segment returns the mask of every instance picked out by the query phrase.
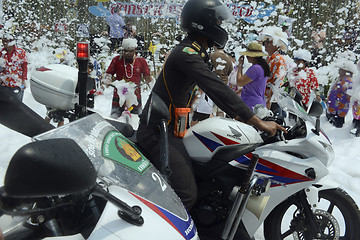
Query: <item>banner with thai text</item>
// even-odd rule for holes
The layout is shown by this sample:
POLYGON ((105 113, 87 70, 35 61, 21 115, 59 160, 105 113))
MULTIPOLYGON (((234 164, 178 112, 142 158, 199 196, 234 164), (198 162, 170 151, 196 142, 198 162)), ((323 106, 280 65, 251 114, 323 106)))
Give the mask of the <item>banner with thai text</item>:
MULTIPOLYGON (((115 7, 119 7, 121 12, 122 10, 126 17, 138 17, 161 18, 174 18, 178 22, 179 22, 183 4, 159 3, 131 3, 119 2, 111 5, 110 9, 106 9, 100 1, 97 6, 93 6, 89 7, 89 12, 96 16, 101 17, 105 17, 111 14, 115 7)), ((251 5, 243 5, 235 3, 227 4, 227 5, 235 19, 242 19, 250 23, 252 23, 256 20, 260 18, 269 17, 276 9, 276 5, 270 5, 266 6, 265 3, 260 3, 255 6, 251 5)))

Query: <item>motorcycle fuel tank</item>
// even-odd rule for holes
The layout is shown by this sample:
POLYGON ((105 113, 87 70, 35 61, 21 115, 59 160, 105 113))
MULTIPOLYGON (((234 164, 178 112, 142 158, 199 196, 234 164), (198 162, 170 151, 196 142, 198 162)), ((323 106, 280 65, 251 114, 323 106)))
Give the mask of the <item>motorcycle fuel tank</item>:
POLYGON ((254 127, 238 121, 226 118, 218 117, 212 117, 200 122, 189 129, 183 139, 184 144, 190 157, 197 161, 205 163, 211 159, 218 150, 224 148, 236 145, 242 145, 249 147, 252 145, 256 145, 263 142, 262 139, 257 131, 254 127))

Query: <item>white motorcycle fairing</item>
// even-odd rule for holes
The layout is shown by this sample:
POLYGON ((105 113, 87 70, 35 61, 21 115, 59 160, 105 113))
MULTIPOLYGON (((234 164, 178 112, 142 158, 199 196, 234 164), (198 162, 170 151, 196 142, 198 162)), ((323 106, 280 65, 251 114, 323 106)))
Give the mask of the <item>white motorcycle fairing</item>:
POLYGON ((126 138, 98 114, 93 114, 58 128, 34 137, 34 141, 38 141, 46 139, 63 138, 71 138, 79 145, 89 158, 98 172, 99 183, 114 196, 130 206, 140 206, 142 211, 141 215, 144 220, 144 224, 140 226, 136 226, 127 222, 119 217, 117 207, 108 201, 94 230, 88 239, 102 239, 115 240, 122 239, 126 240, 133 239, 142 239, 145 235, 147 239, 183 239, 194 240, 198 239, 197 231, 193 221, 182 204, 179 198, 146 157, 141 152, 137 150, 134 144, 126 138))
POLYGON ((88 239, 93 240, 102 239, 106 240, 121 239, 139 239, 146 233, 146 239, 152 240, 173 238, 176 239, 182 239, 178 237, 183 235, 183 239, 197 239, 197 236, 193 230, 194 226, 193 221, 188 214, 188 219, 182 219, 162 208, 137 195, 127 191, 126 189, 115 186, 111 186, 109 189, 110 193, 116 196, 121 196, 121 199, 131 206, 135 205, 140 206, 143 211, 141 215, 144 219, 144 225, 138 227, 134 226, 119 218, 116 206, 110 203, 107 204, 98 223, 93 232, 88 239))
MULTIPOLYGON (((254 174, 258 175, 261 181, 265 180, 270 180, 271 184, 271 188, 260 196, 268 198, 266 205, 257 218, 254 213, 246 209, 243 218, 244 225, 250 236, 253 236, 265 219, 274 208, 290 196, 302 190, 310 187, 328 174, 328 167, 334 159, 334 153, 329 139, 323 131, 318 134, 314 133, 314 120, 295 102, 287 98, 277 100, 279 104, 282 108, 306 121, 301 122, 306 132, 303 137, 298 138, 287 141, 279 141, 268 144, 264 144, 259 132, 249 125, 240 122, 225 118, 214 117, 203 121, 197 124, 188 130, 183 140, 185 146, 191 158, 196 162, 204 164, 210 161, 215 157, 219 160, 226 161, 234 167, 241 169, 247 169, 253 154, 257 154, 259 158, 254 174), (216 153, 220 150, 233 149, 237 146, 240 153, 244 150, 244 155, 230 160, 222 160, 221 155, 216 153)), ((288 118, 285 121, 287 126, 292 126, 292 120, 288 118)), ((248 205, 251 204, 252 198, 250 198, 248 205)), ((312 196, 313 200, 317 196, 312 196)))

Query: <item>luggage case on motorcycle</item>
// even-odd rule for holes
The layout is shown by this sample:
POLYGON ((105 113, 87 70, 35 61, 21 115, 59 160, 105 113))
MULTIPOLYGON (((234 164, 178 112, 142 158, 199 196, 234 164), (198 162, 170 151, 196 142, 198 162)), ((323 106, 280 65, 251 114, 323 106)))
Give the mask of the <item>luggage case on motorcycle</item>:
POLYGON ((78 69, 69 66, 58 64, 50 64, 52 65, 47 65, 38 69, 31 74, 30 83, 30 88, 34 99, 38 102, 54 109, 61 110, 69 110, 74 108, 74 104, 77 100, 78 97, 75 91, 77 85, 78 77, 78 69))

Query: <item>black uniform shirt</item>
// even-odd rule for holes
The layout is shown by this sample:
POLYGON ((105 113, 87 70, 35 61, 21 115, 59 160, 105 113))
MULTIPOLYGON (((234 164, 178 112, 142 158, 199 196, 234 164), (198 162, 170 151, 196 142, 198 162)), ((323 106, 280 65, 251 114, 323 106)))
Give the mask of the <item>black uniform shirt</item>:
MULTIPOLYGON (((198 85, 213 101, 218 107, 224 111, 232 118, 238 117, 239 120, 245 122, 255 114, 250 109, 235 93, 232 89, 223 83, 215 73, 211 71, 206 61, 208 61, 208 55, 204 49, 202 49, 198 43, 190 40, 188 37, 173 49, 165 63, 163 69, 160 73, 154 86, 153 91, 159 95, 168 107, 171 103, 168 91, 165 86, 164 77, 174 104, 178 108, 191 107, 187 106, 192 91, 195 85, 198 85)), ((173 111, 172 109, 171 118, 173 121, 173 111)))

